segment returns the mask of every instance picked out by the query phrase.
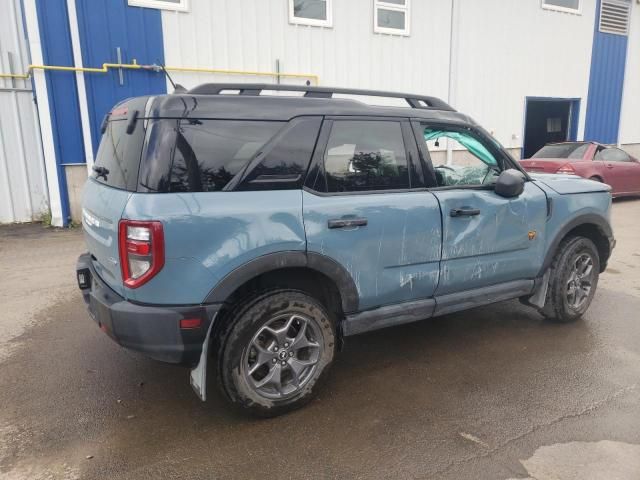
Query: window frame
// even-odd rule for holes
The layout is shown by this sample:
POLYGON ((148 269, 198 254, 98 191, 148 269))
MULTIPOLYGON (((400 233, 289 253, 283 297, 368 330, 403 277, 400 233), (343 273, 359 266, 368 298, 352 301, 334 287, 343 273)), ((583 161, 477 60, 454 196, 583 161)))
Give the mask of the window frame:
POLYGON ((439 128, 445 130, 468 130, 492 153, 498 162, 501 173, 508 169, 515 169, 523 173, 526 181, 532 180, 527 173, 522 169, 518 163, 493 141, 489 135, 481 129, 471 125, 463 124, 440 122, 436 121, 434 122, 423 119, 412 119, 411 124, 420 155, 420 159, 423 166, 425 179, 428 190, 451 190, 456 189, 479 190, 494 190, 496 186, 491 184, 483 185, 461 185, 439 186, 430 153, 424 140, 423 134, 424 128, 439 128))
POLYGON ((546 3, 551 0, 541 0, 541 8, 545 10, 555 11, 572 14, 578 15, 582 15, 583 0, 578 0, 578 8, 576 9, 565 7, 555 5, 546 3))
POLYGON ((303 25, 328 28, 333 28, 333 13, 332 6, 333 0, 324 0, 326 3, 326 10, 327 16, 326 20, 311 19, 303 17, 298 17, 294 15, 294 0, 288 0, 288 9, 289 23, 292 25, 303 25))
POLYGON ((373 0, 374 13, 373 18, 374 33, 403 36, 410 36, 410 26, 411 22, 410 11, 411 11, 410 4, 411 0, 405 0, 405 6, 400 6, 396 4, 387 2, 384 0, 373 0), (392 11, 403 12, 405 15, 405 28, 401 29, 382 27, 378 26, 378 13, 379 9, 392 10, 392 11))
POLYGON ((127 0, 127 5, 129 6, 147 8, 182 12, 186 12, 190 11, 189 4, 190 0, 180 0, 179 3, 174 3, 161 0, 127 0))
POLYGON ((307 173, 304 183, 303 190, 318 196, 341 196, 398 193, 421 191, 426 191, 427 186, 424 177, 424 168, 420 161, 420 154, 411 127, 410 119, 406 117, 368 116, 326 116, 319 133, 315 149, 307 173), (324 162, 326 150, 329 144, 331 131, 334 123, 340 121, 386 121, 400 123, 402 136, 406 157, 410 188, 367 190, 356 191, 336 192, 329 192, 324 162))

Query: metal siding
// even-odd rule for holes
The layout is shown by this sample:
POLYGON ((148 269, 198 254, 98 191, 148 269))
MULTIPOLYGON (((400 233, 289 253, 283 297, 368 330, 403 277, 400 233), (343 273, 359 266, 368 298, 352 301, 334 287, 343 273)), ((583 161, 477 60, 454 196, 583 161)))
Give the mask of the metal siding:
MULTIPOLYGON (((48 200, 44 162, 31 81, 19 79, 0 79, 0 94, 0 223, 30 221, 35 219, 48 208, 48 200)), ((8 0, 0 20, 0 73, 23 72, 29 62, 27 43, 22 16, 20 0, 8 0)))
MULTIPOLYGON (((140 64, 164 63, 164 50, 160 11, 156 9, 127 6, 127 0, 113 0, 97 2, 93 0, 76 0, 83 65, 88 66, 100 66, 106 62, 117 62, 116 48, 121 47, 122 63, 128 63, 135 60, 140 64)), ((111 70, 106 74, 89 74, 85 75, 93 149, 96 153, 100 138, 100 126, 103 118, 118 101, 135 96, 166 93, 166 85, 164 75, 158 72, 138 70, 123 70, 124 84, 119 85, 119 74, 117 70, 111 70)))
POLYGON ((585 139, 608 144, 617 144, 620 119, 628 37, 624 36, 600 32, 598 26, 599 20, 600 0, 598 0, 596 18, 594 25, 594 36, 589 86, 585 132, 585 139))
MULTIPOLYGON (((619 140, 621 144, 640 144, 640 128, 638 118, 638 114, 640 110, 640 11, 638 4, 632 5, 629 36, 627 50, 627 56, 620 125, 619 134, 619 140)), ((640 149, 637 145, 633 148, 625 147, 631 154, 640 157, 640 149)))

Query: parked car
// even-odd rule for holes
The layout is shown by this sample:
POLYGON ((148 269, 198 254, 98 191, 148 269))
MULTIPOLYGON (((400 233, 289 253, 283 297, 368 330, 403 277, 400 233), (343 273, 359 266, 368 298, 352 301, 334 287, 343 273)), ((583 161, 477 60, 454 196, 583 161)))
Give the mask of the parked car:
POLYGON ((604 184, 558 176, 537 180, 529 176, 484 129, 437 98, 397 93, 278 85, 206 84, 183 93, 129 99, 116 106, 104 121, 102 138, 91 178, 86 183, 83 199, 83 224, 88 252, 78 259, 77 279, 90 314, 102 331, 121 345, 162 361, 191 366, 191 384, 202 400, 206 399, 207 365, 215 369, 222 391, 231 402, 257 415, 273 416, 303 405, 316 392, 345 337, 514 298, 535 307, 549 320, 568 323, 585 314, 615 243, 610 224, 611 189, 604 184), (334 93, 404 98, 411 108, 371 106, 351 98, 333 98, 334 93), (444 142, 456 142, 461 150, 443 164, 444 142), (272 90, 291 91, 305 96, 267 95, 272 90))
POLYGON ((640 162, 619 148, 603 145, 593 142, 565 142, 547 144, 529 159, 521 160, 520 164, 529 172, 556 173, 575 175, 608 184, 612 187, 612 195, 616 197, 640 195, 640 162))

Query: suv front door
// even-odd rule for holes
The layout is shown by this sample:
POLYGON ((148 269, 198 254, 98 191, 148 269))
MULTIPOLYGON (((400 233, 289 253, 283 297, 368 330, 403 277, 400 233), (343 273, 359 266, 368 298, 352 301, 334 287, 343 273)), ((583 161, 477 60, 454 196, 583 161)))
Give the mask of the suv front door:
POLYGON ((415 167, 419 156, 408 119, 335 117, 324 121, 303 194, 303 213, 308 252, 329 257, 348 270, 357 287, 359 298, 358 310, 362 311, 385 305, 432 298, 438 281, 442 232, 439 206, 435 196, 425 189, 422 170, 415 167))
POLYGON ((531 181, 526 181, 523 193, 515 198, 503 198, 494 192, 495 181, 500 173, 511 166, 510 161, 495 142, 479 131, 461 126, 413 122, 414 130, 421 152, 427 160, 426 178, 432 181, 431 191, 438 199, 442 213, 443 239, 440 279, 435 295, 439 310, 443 304, 442 296, 493 286, 499 290, 504 287, 506 295, 520 289, 526 290, 542 266, 547 208, 545 193, 531 181))

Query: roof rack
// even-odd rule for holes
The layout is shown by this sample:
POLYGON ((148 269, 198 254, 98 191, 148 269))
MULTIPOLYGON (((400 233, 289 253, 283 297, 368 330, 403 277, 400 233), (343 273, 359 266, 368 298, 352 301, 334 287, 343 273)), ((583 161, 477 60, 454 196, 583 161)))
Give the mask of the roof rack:
POLYGON ((191 94, 208 95, 219 95, 226 91, 238 91, 238 95, 259 96, 263 90, 272 91, 294 91, 305 92, 303 97, 314 98, 324 98, 328 99, 332 98, 334 94, 345 94, 365 96, 374 96, 392 98, 402 98, 413 108, 451 111, 455 111, 450 105, 436 97, 385 91, 355 89, 282 84, 258 84, 236 83, 208 83, 195 87, 187 92, 191 94))

